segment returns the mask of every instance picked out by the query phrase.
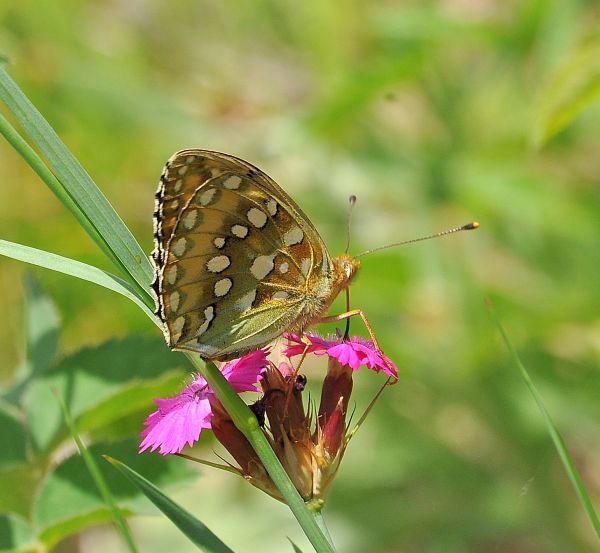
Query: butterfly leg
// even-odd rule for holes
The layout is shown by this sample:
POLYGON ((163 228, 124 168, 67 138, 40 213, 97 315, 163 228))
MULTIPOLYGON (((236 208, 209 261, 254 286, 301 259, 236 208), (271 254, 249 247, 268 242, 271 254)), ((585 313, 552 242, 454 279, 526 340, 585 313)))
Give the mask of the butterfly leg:
POLYGON ((353 309, 337 315, 322 318, 317 322, 322 323, 329 323, 338 322, 343 320, 347 320, 355 316, 359 316, 362 320, 378 353, 383 353, 369 321, 364 313, 361 309, 353 309))
POLYGON ((313 344, 309 337, 303 334, 300 340, 304 343, 304 348, 299 361, 294 369, 290 379, 291 386, 288 389, 286 400, 284 407, 284 412, 287 412, 287 408, 293 392, 293 385, 295 382, 298 375, 300 369, 303 363, 310 348, 313 344))
POLYGON ((304 345, 304 348, 299 361, 294 371, 293 377, 296 377, 301 367, 310 348, 313 344, 309 336, 302 334, 301 339, 304 345))
POLYGON ((385 363, 392 372, 395 370, 389 364, 386 356, 381 348, 370 323, 365 314, 361 309, 353 309, 337 315, 325 317, 317 321, 320 323, 330 323, 344 320, 348 320, 352 317, 359 316, 362 320, 370 336, 370 338, 378 354, 380 354, 385 363))

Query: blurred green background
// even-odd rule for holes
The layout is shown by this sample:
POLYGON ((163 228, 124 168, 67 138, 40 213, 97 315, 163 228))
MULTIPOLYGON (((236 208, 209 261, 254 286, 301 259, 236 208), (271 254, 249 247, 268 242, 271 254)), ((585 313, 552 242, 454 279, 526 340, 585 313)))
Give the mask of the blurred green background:
MULTIPOLYGON (((388 389, 348 451, 325 510, 338 550, 353 553, 584 552, 598 545, 555 452, 534 403, 501 342, 483 301, 490 297, 564 436, 596 506, 600 506, 600 285, 600 108, 589 103, 600 86, 599 7, 598 2, 535 0, 531 2, 489 0, 244 2, 178 1, 3 1, 0 5, 0 52, 9 58, 11 74, 91 174, 148 252, 152 249, 153 194, 164 162, 177 149, 193 147, 221 150, 252 161, 279 182, 302 206, 335 254, 344 249, 347 197, 357 194, 351 252, 424 234, 478 219, 480 231, 379 253, 364 259, 362 273, 352 289, 352 302, 366 311, 383 346, 401 369, 400 384, 388 389)), ((108 269, 107 261, 72 218, 5 141, 0 141, 0 238, 55 252, 108 269)), ((306 544, 287 510, 238 479, 202 468, 195 482, 173 495, 238 551, 289 551, 285 536, 306 544)), ((130 302, 93 285, 38 269, 34 271, 60 308, 66 352, 135 332, 156 335, 157 330, 130 302)), ((6 385, 23 356, 22 264, 0 258, 0 306, 5 322, 0 338, 0 377, 6 385)), ((143 552, 195 550, 169 523, 155 516, 133 519, 134 532, 143 552)), ((112 530, 101 526, 79 537, 80 551, 120 551, 122 547, 112 530)), ((369 374, 357 375, 354 398, 360 410, 382 380, 369 374)), ((209 457, 214 446, 209 439, 200 454, 209 457)), ((317 366, 308 376, 318 382, 321 370, 317 366)))

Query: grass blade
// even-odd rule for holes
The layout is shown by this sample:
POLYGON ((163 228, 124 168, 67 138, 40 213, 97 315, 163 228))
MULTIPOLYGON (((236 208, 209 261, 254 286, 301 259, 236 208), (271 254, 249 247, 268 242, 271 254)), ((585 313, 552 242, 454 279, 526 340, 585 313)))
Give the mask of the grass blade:
POLYGON ((92 477, 110 512, 117 528, 128 548, 133 553, 138 553, 125 521, 104 479, 100 470, 93 457, 83 443, 76 429, 69 412, 61 396, 56 391, 56 396, 63 412, 66 423, 89 472, 92 477))
POLYGON ((211 530, 165 495, 149 481, 121 462, 105 455, 106 460, 114 466, 152 501, 194 544, 207 553, 234 553, 231 549, 220 540, 211 530))
POLYGON ((301 549, 289 538, 288 539, 293 549, 294 553, 303 553, 301 549))
MULTIPOLYGON (((66 190, 33 149, 17 132, 0 113, 0 133, 4 135, 7 140, 21 155, 61 202, 74 216, 78 222, 116 267, 120 268, 124 275, 129 276, 109 244, 71 197, 66 190)), ((135 280, 130 279, 138 295, 148 307, 153 307, 153 301, 146 288, 141 288, 135 280)))
POLYGON ((490 302, 488 302, 488 308, 506 346, 512 357, 513 361, 520 371, 522 376, 544 419, 549 434, 552 440, 569 478, 573 485, 581 503, 599 539, 600 539, 600 522, 581 478, 570 456, 562 438, 552 420, 550 415, 546 409, 541 397, 516 351, 513 347, 505 331, 490 302))
POLYGON ((122 279, 98 268, 69 258, 41 250, 3 240, 0 240, 0 254, 18 260, 66 274, 94 283, 121 294, 135 303, 158 327, 162 328, 161 324, 154 314, 138 296, 132 286, 122 279))
MULTIPOLYGON (((109 256, 128 277, 147 295, 153 271, 147 256, 113 208, 86 171, 66 147, 52 128, 7 73, 0 65, 0 97, 46 160, 56 179, 61 190, 57 191, 55 182, 51 183, 44 179, 46 183, 57 195, 64 205, 74 213, 79 212, 89 221, 89 226, 93 227, 92 237, 97 240, 100 236, 114 255, 109 256)), ((31 165, 31 155, 26 156, 22 149, 16 148, 31 165)), ((3 134, 9 131, 4 120, 2 128, 3 134)), ((17 140, 9 140, 14 147, 17 140)))

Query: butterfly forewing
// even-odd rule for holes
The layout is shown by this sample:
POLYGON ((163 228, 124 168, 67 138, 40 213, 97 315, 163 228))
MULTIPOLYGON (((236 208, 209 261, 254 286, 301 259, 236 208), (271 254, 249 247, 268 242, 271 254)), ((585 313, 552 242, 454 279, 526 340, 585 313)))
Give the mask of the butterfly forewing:
POLYGON ((216 358, 234 357, 268 343, 301 318, 317 281, 330 272, 331 260, 319 235, 299 208, 279 186, 260 170, 244 161, 221 153, 198 150, 186 150, 171 157, 164 170, 158 192, 155 219, 155 250, 153 255, 157 272, 153 286, 158 299, 158 311, 165 325, 165 333, 171 348, 195 351, 205 357, 216 358))

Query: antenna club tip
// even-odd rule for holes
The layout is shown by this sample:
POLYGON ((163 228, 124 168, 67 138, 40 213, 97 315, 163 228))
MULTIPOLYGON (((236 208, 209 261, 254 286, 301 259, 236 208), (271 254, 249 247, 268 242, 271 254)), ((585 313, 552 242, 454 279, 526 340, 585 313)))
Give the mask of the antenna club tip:
POLYGON ((349 196, 349 202, 351 206, 355 204, 357 200, 357 199, 356 195, 353 194, 349 196))
POLYGON ((465 230, 474 230, 480 227, 480 223, 476 221, 474 221, 463 226, 462 229, 465 230))

